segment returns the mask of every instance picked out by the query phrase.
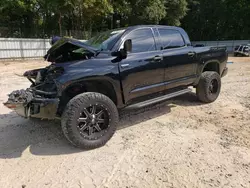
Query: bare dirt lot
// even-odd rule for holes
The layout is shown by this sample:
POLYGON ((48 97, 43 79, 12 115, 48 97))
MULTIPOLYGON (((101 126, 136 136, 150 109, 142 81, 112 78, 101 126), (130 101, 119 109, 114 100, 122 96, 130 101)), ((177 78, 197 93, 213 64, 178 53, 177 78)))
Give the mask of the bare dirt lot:
MULTIPOLYGON (((199 187, 250 187, 250 58, 230 58, 234 63, 228 64, 229 73, 223 80, 222 92, 217 101, 211 104, 203 104, 198 102, 194 94, 190 94, 179 97, 165 103, 137 111, 122 114, 119 129, 114 136, 104 147, 89 151, 82 151, 71 146, 65 139, 60 128, 60 122, 23 119, 0 104, 0 187, 74 187, 116 187, 199 187)), ((14 90, 28 87, 29 83, 26 79, 18 76, 26 70, 46 66, 45 62, 31 61, 25 62, 0 62, 0 103, 5 102, 8 93, 14 90)))

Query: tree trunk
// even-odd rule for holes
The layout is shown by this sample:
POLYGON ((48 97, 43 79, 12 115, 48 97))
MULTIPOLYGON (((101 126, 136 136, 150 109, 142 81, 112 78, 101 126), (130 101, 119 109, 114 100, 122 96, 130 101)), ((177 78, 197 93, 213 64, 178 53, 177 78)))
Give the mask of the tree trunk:
POLYGON ((62 18, 61 11, 59 14, 58 26, 59 24, 59 31, 61 38, 62 36, 62 26, 61 22, 62 18))
POLYGON ((89 35, 88 39, 92 37, 92 25, 93 25, 92 21, 90 21, 89 28, 89 35))

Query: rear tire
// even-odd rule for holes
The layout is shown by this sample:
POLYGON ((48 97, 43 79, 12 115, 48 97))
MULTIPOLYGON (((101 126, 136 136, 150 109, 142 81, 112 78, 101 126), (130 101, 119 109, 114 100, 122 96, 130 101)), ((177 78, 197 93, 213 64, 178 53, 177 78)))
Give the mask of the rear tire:
POLYGON ((104 95, 99 93, 88 92, 78 95, 70 100, 65 109, 62 116, 61 122, 63 133, 70 143, 77 147, 84 149, 92 149, 100 147, 104 145, 108 142, 115 132, 119 119, 118 111, 115 104, 109 98, 104 95))
POLYGON ((206 103, 210 103, 215 101, 218 97, 220 93, 221 87, 221 79, 220 75, 216 72, 210 71, 206 71, 201 74, 201 77, 196 89, 196 93, 199 100, 206 103))

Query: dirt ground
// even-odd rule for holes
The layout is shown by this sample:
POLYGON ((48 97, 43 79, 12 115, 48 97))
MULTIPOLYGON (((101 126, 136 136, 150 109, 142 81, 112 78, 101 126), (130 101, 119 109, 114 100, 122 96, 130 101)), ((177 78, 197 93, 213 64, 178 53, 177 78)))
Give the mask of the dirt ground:
MULTIPOLYGON (((60 122, 23 119, 0 104, 0 187, 35 187, 85 187, 89 188, 96 187, 113 187, 117 188, 154 187, 193 187, 250 187, 250 58, 230 58, 234 63, 228 64, 229 73, 222 81, 222 92, 217 101, 211 104, 203 104, 198 102, 194 94, 188 94, 149 108, 122 114, 119 129, 114 136, 104 147, 89 151, 82 151, 71 146, 65 139, 60 128, 60 122)), ((0 62, 0 103, 5 102, 8 93, 14 90, 28 87, 29 83, 26 79, 18 76, 26 70, 45 66, 46 63, 37 61, 15 62, 6 62, 0 62)))

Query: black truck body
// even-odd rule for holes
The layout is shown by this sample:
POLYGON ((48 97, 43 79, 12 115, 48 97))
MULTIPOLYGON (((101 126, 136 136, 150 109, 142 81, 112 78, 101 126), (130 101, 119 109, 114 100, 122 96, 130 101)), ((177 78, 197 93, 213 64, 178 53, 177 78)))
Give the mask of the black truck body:
MULTIPOLYGON (((154 25, 147 25, 143 26, 135 26, 107 32, 85 42, 81 42, 77 40, 68 38, 62 38, 53 45, 44 58, 52 64, 44 69, 33 70, 23 73, 32 83, 31 87, 25 90, 15 91, 9 95, 9 100, 4 104, 24 117, 33 117, 49 119, 60 118, 62 117, 71 100, 84 93, 96 93, 101 94, 110 99, 117 109, 121 109, 127 107, 143 106, 144 102, 152 103, 173 97, 191 91, 186 89, 190 86, 198 87, 203 73, 206 72, 215 72, 220 78, 227 74, 227 65, 228 54, 225 47, 193 47, 186 32, 182 29, 177 27, 154 25)), ((210 89, 211 93, 215 91, 216 95, 220 88, 220 79, 210 89), (217 85, 217 92, 212 89, 217 85)), ((197 96, 205 102, 212 102, 219 96, 216 96, 210 101, 197 96)), ((74 145, 80 146, 67 137, 74 145)), ((87 146, 91 148, 101 145, 87 146)), ((89 117, 93 121, 94 116, 89 117)), ((90 128, 86 129, 90 132, 90 128)))

